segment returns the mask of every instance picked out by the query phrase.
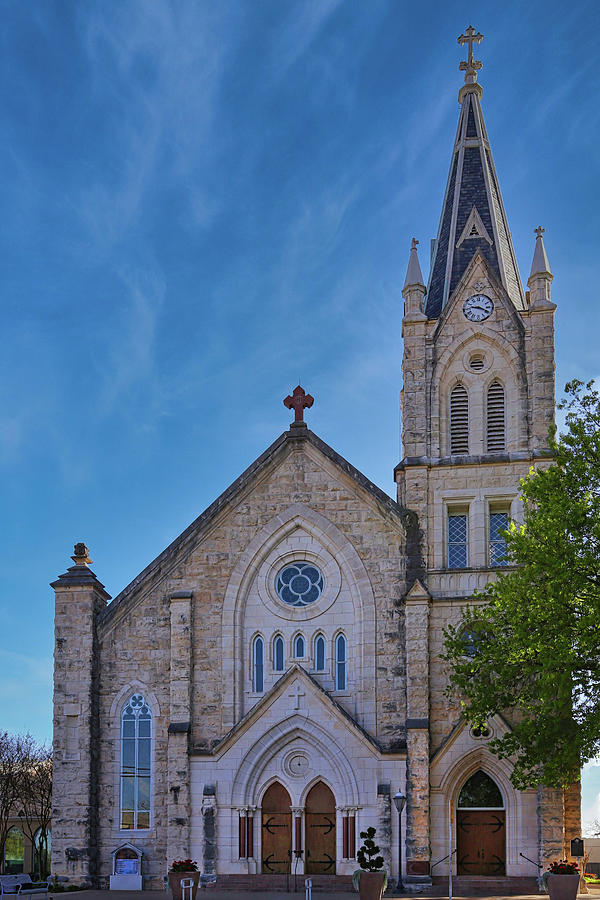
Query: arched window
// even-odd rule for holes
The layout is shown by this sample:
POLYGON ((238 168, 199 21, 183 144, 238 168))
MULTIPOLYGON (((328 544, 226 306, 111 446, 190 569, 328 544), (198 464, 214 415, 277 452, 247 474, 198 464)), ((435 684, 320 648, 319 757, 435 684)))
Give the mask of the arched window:
POLYGON ((34 856, 33 865, 35 874, 43 880, 47 878, 50 873, 51 847, 51 835, 50 831, 39 828, 34 836, 34 848, 35 852, 34 856))
POLYGON ((314 644, 314 658, 315 670, 320 672, 325 670, 326 659, 325 646, 325 640, 323 635, 317 635, 314 644))
POLYGON ((495 380, 490 385, 487 392, 487 452, 494 452, 506 450, 505 427, 505 396, 504 387, 499 381, 495 380))
POLYGON ((23 873, 24 869, 24 836, 21 830, 15 826, 9 829, 6 837, 5 848, 4 874, 9 874, 13 875, 23 873))
POLYGON ((457 805, 459 809, 480 809, 487 808, 504 809, 504 801, 501 793, 496 783, 491 777, 481 770, 477 770, 466 782, 461 789, 457 805))
POLYGON ((469 450, 469 412, 468 395, 465 387, 461 384, 456 384, 452 390, 450 396, 450 452, 452 455, 457 454, 466 454, 469 450))
POLYGON ((347 680, 347 644, 345 636, 341 634, 336 638, 335 645, 335 689, 341 691, 346 690, 347 680))
POLYGON ((150 795, 152 718, 150 710, 142 694, 134 694, 129 700, 123 711, 121 718, 121 829, 148 829, 150 825, 150 795))
POLYGON ((298 659, 303 659, 305 656, 305 641, 302 635, 298 635, 294 640, 294 657, 298 659))
POLYGON ((253 642, 253 690, 258 693, 262 693, 264 689, 264 640, 258 635, 253 642))
POLYGON ((280 672, 284 671, 284 642, 282 637, 279 635, 274 639, 273 650, 273 666, 275 671, 280 672))

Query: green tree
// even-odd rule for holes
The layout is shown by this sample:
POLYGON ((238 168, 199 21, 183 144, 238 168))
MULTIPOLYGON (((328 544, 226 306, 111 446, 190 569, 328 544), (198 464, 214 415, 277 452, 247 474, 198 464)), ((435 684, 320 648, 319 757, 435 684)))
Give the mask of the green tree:
POLYGON ((532 471, 521 483, 524 512, 524 525, 512 523, 506 535, 508 560, 511 565, 465 610, 460 625, 446 629, 444 658, 451 669, 447 696, 460 696, 464 716, 471 725, 482 727, 486 719, 497 713, 508 712, 513 726, 511 732, 490 742, 490 749, 501 758, 515 758, 512 780, 517 789, 542 784, 559 787, 579 780, 581 765, 600 752, 600 396, 591 383, 574 381, 565 386, 566 398, 558 407, 566 410, 566 431, 558 437, 551 432, 552 463, 532 471))

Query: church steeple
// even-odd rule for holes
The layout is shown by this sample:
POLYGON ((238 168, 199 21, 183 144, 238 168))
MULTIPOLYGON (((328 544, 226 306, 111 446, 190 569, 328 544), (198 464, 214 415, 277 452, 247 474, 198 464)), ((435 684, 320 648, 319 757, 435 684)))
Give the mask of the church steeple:
POLYGON ((459 91, 460 115, 438 233, 434 246, 425 310, 429 319, 439 316, 477 251, 483 255, 517 309, 526 309, 525 298, 493 160, 480 102, 483 90, 477 79, 477 74, 483 63, 473 58, 473 42, 480 43, 484 37, 470 26, 458 39, 459 44, 468 44, 468 60, 460 62, 460 69, 465 72, 465 83, 459 91))

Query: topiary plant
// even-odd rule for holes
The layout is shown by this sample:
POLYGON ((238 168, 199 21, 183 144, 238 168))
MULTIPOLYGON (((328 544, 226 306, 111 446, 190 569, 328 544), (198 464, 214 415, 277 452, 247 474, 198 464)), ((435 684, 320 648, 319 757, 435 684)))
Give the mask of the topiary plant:
MULTIPOLYGON (((384 867, 384 858, 380 854, 380 847, 376 845, 374 838, 376 831, 374 827, 370 827, 365 831, 360 832, 360 836, 363 840, 363 844, 357 852, 357 860, 361 868, 353 873, 353 885, 355 890, 358 890, 359 886, 360 877, 363 872, 381 872, 384 867)), ((387 873, 384 872, 384 879, 383 890, 385 890, 387 883, 387 873)))
POLYGON ((362 870, 372 872, 380 871, 384 865, 384 860, 380 853, 380 847, 376 845, 373 839, 376 833, 376 828, 370 827, 365 831, 359 833, 364 842, 362 846, 357 853, 357 860, 362 870))

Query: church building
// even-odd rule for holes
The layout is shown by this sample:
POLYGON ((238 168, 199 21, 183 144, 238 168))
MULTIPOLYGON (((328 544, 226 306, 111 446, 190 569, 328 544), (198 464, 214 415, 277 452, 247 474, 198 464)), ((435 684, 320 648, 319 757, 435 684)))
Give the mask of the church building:
POLYGON ((444 693, 443 628, 459 620, 462 607, 505 566, 503 530, 520 516, 519 483, 532 467, 548 464, 548 429, 554 418, 554 304, 549 296, 553 278, 539 227, 526 290, 521 280, 484 119, 474 46, 483 37, 470 26, 458 41, 467 48, 458 125, 426 287, 413 238, 403 290, 402 458, 395 468, 395 501, 309 429, 304 417, 313 400, 299 385, 285 401, 295 420, 197 519, 112 600, 94 573, 86 544, 76 543, 72 566, 53 582, 55 601, 53 872, 75 883, 107 884, 116 852, 142 853, 143 887, 159 889, 173 859, 197 859, 204 881, 224 886, 279 887, 288 876, 310 874, 322 887, 349 883, 362 831, 373 825, 390 877, 397 881, 399 865, 407 889, 419 890, 448 875, 448 853, 457 878, 495 879, 501 890, 534 888, 539 865, 564 855, 579 830, 579 788, 516 791, 510 782, 511 764, 489 752, 488 741, 510 729, 510 717, 495 716, 480 732, 471 731, 444 693))

